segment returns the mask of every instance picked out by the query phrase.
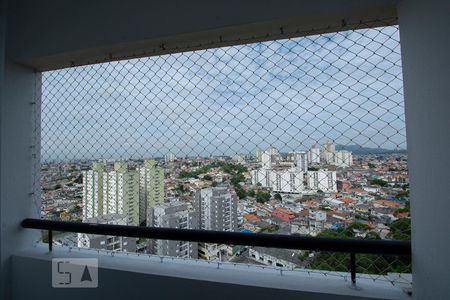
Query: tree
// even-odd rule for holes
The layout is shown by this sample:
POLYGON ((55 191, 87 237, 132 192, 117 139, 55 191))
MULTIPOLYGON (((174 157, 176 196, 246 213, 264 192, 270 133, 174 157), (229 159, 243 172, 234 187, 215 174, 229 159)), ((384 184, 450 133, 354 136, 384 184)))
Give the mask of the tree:
POLYGON ((269 201, 271 197, 271 194, 269 192, 265 192, 258 190, 256 194, 256 201, 260 203, 263 203, 269 201))
POLYGON ((381 238, 378 233, 377 233, 373 231, 370 231, 366 233, 366 239, 377 239, 377 240, 381 239, 381 238))
POLYGON ((376 178, 370 181, 372 185, 377 185, 383 187, 387 186, 388 183, 384 180, 376 178))
POLYGON ((183 170, 179 173, 179 178, 198 178, 198 175, 203 174, 209 172, 212 168, 212 166, 208 164, 198 168, 197 170, 188 172, 183 170))
POLYGON ((189 172, 182 170, 179 174, 179 178, 198 178, 198 176, 196 172, 189 172))
POLYGON ((80 207, 76 205, 74 206, 69 209, 69 213, 73 214, 78 213, 80 213, 82 211, 81 207, 80 207))
POLYGON ((238 199, 242 199, 246 198, 247 194, 244 189, 240 186, 235 186, 235 189, 237 196, 240 198, 238 199))
POLYGON ((81 173, 74 181, 74 182, 79 184, 83 183, 83 177, 81 173))
POLYGON ((331 207, 330 206, 321 204, 320 206, 319 204, 319 208, 320 210, 329 211, 331 210, 331 207))
POLYGON ((409 214, 410 210, 410 201, 406 201, 403 208, 400 208, 395 211, 395 213, 401 213, 408 212, 409 214))
POLYGON ((244 182, 245 180, 245 178, 243 174, 239 173, 240 174, 233 175, 230 180, 231 184, 233 185, 237 185, 241 182, 244 182))
POLYGON ((249 189, 247 192, 247 195, 251 197, 255 197, 255 191, 253 189, 249 189))
POLYGON ((369 168, 373 169, 376 168, 376 165, 372 163, 368 163, 369 168))
MULTIPOLYGON (((408 273, 411 272, 411 261, 410 257, 402 256, 367 254, 356 254, 357 268, 357 272, 372 274, 386 274, 390 272, 408 273)), ((309 266, 310 268, 334 271, 347 272, 350 261, 349 255, 346 253, 319 252, 309 266)), ((366 224, 355 222, 346 228, 330 229, 325 230, 318 235, 319 237, 348 238, 355 238, 355 231, 366 231, 366 239, 380 239, 380 236, 376 232, 370 231, 370 228, 366 224)), ((407 222, 403 221, 393 225, 396 228, 403 228, 407 222)))
POLYGON ((230 174, 238 174, 243 173, 248 171, 248 169, 242 165, 241 164, 237 164, 220 162, 218 164, 223 172, 230 174))
POLYGON ((407 191, 402 191, 396 194, 396 198, 400 198, 409 197, 409 190, 405 190, 407 191))
POLYGON ((398 240, 410 240, 411 238, 411 220, 408 218, 403 218, 395 221, 390 224, 390 232, 389 236, 393 239, 398 240))
POLYGON ((181 193, 183 193, 185 191, 184 186, 184 185, 179 183, 175 189, 181 193))
POLYGON ((282 196, 278 193, 277 192, 274 196, 274 199, 281 201, 282 201, 282 196))
POLYGON ((202 178, 205 180, 212 181, 213 179, 210 175, 206 175, 202 178))

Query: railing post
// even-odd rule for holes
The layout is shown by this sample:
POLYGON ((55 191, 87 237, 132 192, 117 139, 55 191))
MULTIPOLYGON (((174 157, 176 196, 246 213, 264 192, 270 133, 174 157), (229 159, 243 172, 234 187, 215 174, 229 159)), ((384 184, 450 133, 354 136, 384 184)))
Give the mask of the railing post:
POLYGON ((52 248, 53 236, 52 230, 48 230, 48 240, 49 248, 49 252, 52 252, 52 248))
POLYGON ((351 277, 352 285, 355 286, 356 284, 356 257, 355 253, 350 253, 350 267, 351 277))

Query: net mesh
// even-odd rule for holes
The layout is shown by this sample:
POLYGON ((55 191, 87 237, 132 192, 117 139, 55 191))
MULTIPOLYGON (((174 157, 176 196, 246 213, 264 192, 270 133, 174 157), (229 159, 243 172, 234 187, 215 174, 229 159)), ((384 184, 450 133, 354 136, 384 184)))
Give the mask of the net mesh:
MULTIPOLYGON (((132 225, 283 234, 384 239, 410 240, 409 193, 399 32, 397 26, 386 26, 195 51, 97 64, 46 72, 42 76, 42 100, 40 107, 41 192, 43 217, 50 219, 132 225)), ((311 269, 340 272, 348 270, 348 255, 332 253, 269 251, 249 247, 110 237, 61 233, 55 236, 55 242, 63 245, 222 261, 256 263, 280 268, 311 269)), ((410 273, 410 260, 402 258, 371 255, 359 255, 358 272, 386 277, 388 273, 410 273)))

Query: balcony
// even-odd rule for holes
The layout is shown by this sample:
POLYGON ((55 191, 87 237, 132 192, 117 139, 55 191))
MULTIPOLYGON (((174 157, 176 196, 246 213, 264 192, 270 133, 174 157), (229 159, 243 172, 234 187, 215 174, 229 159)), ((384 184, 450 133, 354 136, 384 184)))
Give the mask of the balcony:
MULTIPOLYGON (((450 25, 447 14, 450 8, 446 1, 332 1, 322 0, 312 3, 270 2, 265 5, 238 2, 225 5, 175 1, 156 4, 133 1, 127 4, 100 0, 89 4, 52 1, 0 0, 0 119, 2 124, 0 139, 0 223, 0 291, 2 299, 62 298, 66 299, 141 298, 150 294, 157 299, 198 298, 210 295, 222 300, 237 297, 273 299, 309 298, 313 299, 449 299, 450 291, 444 283, 450 281, 447 229, 450 225, 447 171, 450 167, 445 129, 450 128, 447 74, 450 66, 448 37, 450 25), (137 107, 118 101, 95 112, 83 111, 84 99, 91 105, 111 91, 98 86, 85 87, 86 68, 101 77, 109 72, 110 78, 120 78, 113 66, 130 67, 124 60, 132 59, 135 65, 167 59, 171 68, 162 72, 176 80, 173 86, 190 85, 171 73, 196 57, 200 65, 222 70, 220 60, 212 64, 197 54, 228 50, 247 54, 234 60, 234 67, 241 75, 250 70, 263 83, 268 73, 284 84, 268 80, 258 90, 282 93, 286 101, 282 106, 298 108, 310 102, 321 110, 290 120, 277 101, 267 106, 268 97, 255 106, 248 100, 244 106, 261 112, 261 117, 242 118, 243 107, 239 113, 232 111, 240 102, 226 91, 218 92, 227 99, 223 105, 236 100, 214 123, 240 120, 240 126, 220 130, 223 146, 236 154, 248 149, 251 142, 228 138, 232 132, 258 140, 272 151, 274 144, 292 153, 309 143, 288 144, 285 136, 290 135, 292 143, 300 140, 299 134, 323 142, 328 134, 348 147, 355 140, 381 147, 385 143, 396 149, 407 149, 407 175, 400 178, 370 178, 381 189, 384 182, 405 186, 409 175, 412 229, 411 243, 392 240, 393 234, 388 225, 376 227, 381 239, 369 239, 372 233, 356 228, 352 234, 360 239, 339 239, 276 234, 174 229, 151 227, 134 226, 82 223, 52 209, 46 210, 72 222, 41 220, 41 164, 49 150, 61 158, 85 159, 84 154, 98 154, 97 159, 109 159, 106 154, 119 154, 118 144, 128 150, 119 159, 131 158, 142 149, 160 150, 165 144, 180 152, 187 151, 192 160, 205 148, 211 155, 210 140, 192 136, 190 140, 176 134, 163 136, 156 142, 137 141, 141 147, 137 151, 134 133, 139 132, 139 122, 120 121, 129 131, 115 137, 120 143, 101 148, 98 143, 109 144, 98 134, 103 129, 94 125, 90 141, 83 140, 84 126, 92 120, 116 119, 112 108, 122 107, 127 114, 137 107), (268 254, 261 265, 229 261, 218 259, 210 261, 135 253, 65 246, 78 232, 137 238, 282 248, 312 252, 331 251, 343 257, 341 269, 302 268, 290 270, 268 254), (369 32, 367 44, 352 40, 361 48, 350 55, 364 59, 364 63, 344 72, 347 77, 338 83, 370 100, 352 110, 341 102, 354 100, 341 91, 336 99, 333 95, 339 87, 334 86, 325 91, 312 84, 299 88, 282 75, 279 70, 302 69, 316 80, 327 74, 330 78, 318 84, 324 86, 334 81, 322 63, 331 61, 320 54, 324 49, 333 55, 333 33, 344 39, 358 30, 369 32), (90 289, 51 288, 52 258, 97 258, 99 263, 99 287, 90 289), (365 264, 362 254, 412 257, 412 294, 408 285, 411 275, 371 274, 362 271, 365 264), (244 44, 261 53, 251 61, 261 64, 258 69, 239 68, 249 56, 244 44), (271 61, 262 51, 274 45, 280 46, 277 54, 282 60, 271 61), (379 67, 367 54, 395 67, 393 78, 385 82, 382 76, 392 76, 392 69, 379 67), (394 34, 401 37, 401 52, 391 35, 379 28, 395 28, 394 34), (362 69, 364 74, 382 73, 349 83, 362 69), (85 96, 62 106, 56 101, 70 99, 73 94, 85 96), (350 118, 359 112, 363 112, 357 119, 367 125, 363 130, 350 118), (312 126, 318 136, 308 130, 308 118, 323 122, 312 126), (250 129, 249 121, 263 128, 257 135, 250 129), (68 232, 66 241, 56 238, 56 231, 68 232), (295 65, 295 58, 309 54, 302 65, 295 65), (99 92, 100 98, 86 97, 85 91, 99 92), (48 106, 49 92, 53 92, 54 105, 48 106), (292 91, 307 100, 297 103, 292 91), (267 123, 274 125, 273 132, 263 129, 267 123), (49 243, 43 243, 40 229, 44 231, 49 243), (65 139, 50 139, 62 131, 65 139), (318 94, 328 101, 319 106, 318 94), (374 46, 395 51, 381 53, 374 46), (358 90, 358 84, 367 87, 365 94, 358 90), (72 121, 74 117, 84 119, 84 123, 72 121), (310 44, 320 45, 311 52, 310 44), (373 121, 362 116, 376 116, 373 121), (330 114, 331 106, 338 109, 330 114)), ((300 188, 308 206, 317 207, 310 215, 283 213, 275 215, 258 208, 249 226, 258 223, 257 219, 279 218, 265 228, 266 232, 277 231, 277 225, 289 223, 292 231, 320 235, 327 228, 322 216, 342 225, 356 216, 365 220, 382 219, 391 200, 379 198, 373 186, 349 187, 354 198, 336 197, 334 182, 339 181, 339 191, 346 190, 345 159, 339 163, 331 156, 323 157, 328 170, 305 170, 305 176, 292 181, 284 166, 297 164, 285 158, 268 165, 266 153, 255 164, 255 169, 269 172, 255 172, 254 197, 267 205, 288 203, 300 188), (273 176, 281 188, 288 177, 289 186, 279 200, 269 193, 270 201, 264 200, 273 183, 273 176), (354 214, 342 214, 341 206, 357 207, 354 214)), ((183 118, 179 130, 206 126, 201 122, 205 106, 218 104, 216 95, 211 92, 212 103, 198 97, 198 91, 194 91, 196 120, 183 118)), ((138 99, 146 85, 124 76, 123 81, 138 99)), ((91 208, 96 214, 104 208, 121 209, 114 201, 105 205, 97 197, 91 208)), ((233 87, 233 80, 221 76, 218 87, 233 87)), ((141 206, 130 206, 134 218, 142 219, 141 206)), ((244 194, 235 181, 229 193, 244 194)), ((86 186, 92 188, 101 181, 94 177, 86 186)), ((137 189, 128 188, 119 196, 132 195, 137 189)), ((353 63, 342 53, 334 59, 353 63)), ((244 94, 248 96, 256 85, 252 82, 244 94)), ((371 163, 368 167, 376 173, 380 166, 371 163)), ((218 162, 227 153, 216 153, 218 162)), ((159 107, 176 102, 160 101, 159 107)), ((160 128, 153 128, 151 133, 160 134, 160 128)), ((160 114, 172 123, 171 115, 160 114)), ((247 177, 244 187, 252 185, 247 177)), ((401 231, 395 237, 406 238, 401 231)), ((165 160, 174 160, 168 153, 165 160)), ((177 89, 169 88, 168 95, 177 89)))
MULTIPOLYGON (((407 257, 411 255, 410 241, 364 240, 353 239, 317 238, 277 235, 261 234, 250 235, 246 233, 240 233, 221 231, 144 227, 102 224, 96 224, 42 220, 38 219, 25 219, 21 224, 25 228, 48 230, 48 250, 52 253, 53 245, 53 231, 57 231, 114 236, 122 236, 140 238, 196 242, 203 243, 227 244, 270 247, 275 248, 335 252, 347 253, 350 257, 350 263, 348 267, 350 276, 344 275, 344 280, 349 280, 356 290, 356 273, 357 267, 356 254, 360 253, 384 255, 399 255, 407 257)), ((404 293, 410 293, 410 287, 403 288, 402 284, 408 282, 400 277, 388 282, 395 285, 400 283, 404 293)), ((315 272, 330 275, 333 273, 316 270, 301 270, 305 272, 315 272)), ((363 275, 359 278, 366 279, 372 277, 363 275)), ((281 274, 286 270, 280 269, 278 270, 281 274)), ((114 238, 108 238, 109 244, 114 238)), ((374 275, 372 280, 380 276, 374 275)), ((218 268, 223 262, 219 261, 218 268)), ((114 243, 120 243, 119 239, 114 243)))

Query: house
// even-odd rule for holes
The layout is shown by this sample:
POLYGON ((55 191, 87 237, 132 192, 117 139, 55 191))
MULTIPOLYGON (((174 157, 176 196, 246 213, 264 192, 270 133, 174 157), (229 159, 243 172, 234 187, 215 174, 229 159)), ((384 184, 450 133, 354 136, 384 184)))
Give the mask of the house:
POLYGON ((276 218, 280 219, 285 222, 289 222, 290 221, 296 217, 294 212, 288 209, 284 208, 275 208, 272 212, 272 216, 276 218))

